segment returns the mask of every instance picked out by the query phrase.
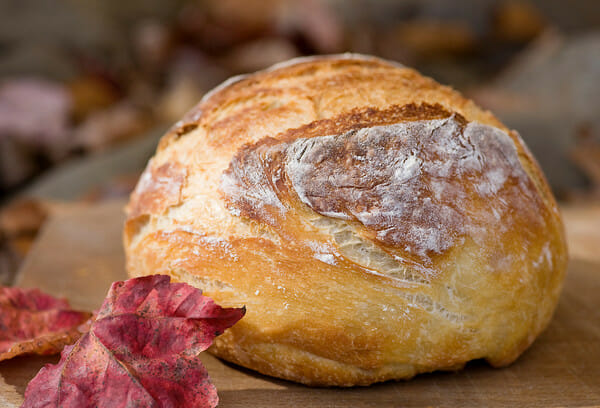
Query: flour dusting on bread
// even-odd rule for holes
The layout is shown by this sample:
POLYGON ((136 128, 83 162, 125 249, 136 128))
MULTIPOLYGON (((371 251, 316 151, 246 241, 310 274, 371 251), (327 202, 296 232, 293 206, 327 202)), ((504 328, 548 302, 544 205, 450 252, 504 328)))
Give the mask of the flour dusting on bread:
POLYGON ((293 193, 306 206, 325 217, 358 222, 372 232, 372 238, 377 244, 386 246, 390 252, 416 260, 426 266, 431 264, 431 257, 463 244, 466 235, 482 246, 489 240, 488 228, 493 220, 504 219, 509 222, 506 213, 511 207, 522 208, 527 218, 541 225, 543 221, 531 205, 535 200, 528 191, 532 189, 532 185, 518 158, 514 143, 506 133, 491 126, 465 122, 464 118, 455 115, 444 119, 420 120, 351 130, 342 134, 299 138, 291 142, 273 140, 244 147, 222 177, 221 190, 232 208, 257 221, 279 225, 285 221, 281 217, 293 207, 293 193), (481 205, 493 195, 489 205, 481 205))

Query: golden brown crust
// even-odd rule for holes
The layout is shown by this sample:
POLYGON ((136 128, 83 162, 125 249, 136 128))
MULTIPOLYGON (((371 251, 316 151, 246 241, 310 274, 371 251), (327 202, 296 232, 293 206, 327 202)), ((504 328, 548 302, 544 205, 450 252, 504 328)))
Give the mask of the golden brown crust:
POLYGON ((300 60, 230 81, 211 93, 165 136, 131 198, 124 236, 129 274, 134 276, 162 272, 195 285, 222 304, 248 307, 245 318, 217 339, 212 351, 223 358, 270 375, 314 385, 356 385, 410 377, 421 372, 458 368, 471 359, 484 358, 498 366, 511 363, 547 325, 558 299, 566 265, 566 249, 560 216, 541 171, 518 135, 454 91, 401 66, 370 57, 336 56, 300 60))
POLYGON ((450 88, 443 86, 409 68, 399 68, 396 64, 370 57, 342 56, 300 59, 298 63, 256 73, 249 76, 237 77, 226 86, 210 93, 165 135, 159 146, 159 151, 165 149, 171 142, 188 133, 196 126, 206 126, 212 130, 209 140, 222 146, 243 135, 244 130, 258 119, 265 121, 273 117, 310 110, 315 120, 330 117, 358 108, 370 107, 379 109, 394 105, 422 104, 439 105, 450 111, 459 113, 469 119, 506 129, 491 113, 482 110, 450 88))

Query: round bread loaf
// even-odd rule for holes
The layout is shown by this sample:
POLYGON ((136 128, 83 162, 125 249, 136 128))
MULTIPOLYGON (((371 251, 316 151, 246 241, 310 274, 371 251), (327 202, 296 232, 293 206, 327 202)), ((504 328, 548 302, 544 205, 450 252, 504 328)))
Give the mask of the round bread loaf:
POLYGON ((565 239, 559 211, 541 171, 518 134, 456 92, 397 64, 371 57, 347 55, 297 59, 251 75, 233 78, 206 95, 201 102, 163 137, 131 197, 124 234, 129 275, 165 274, 198 287, 223 306, 247 306, 247 315, 216 340, 211 352, 224 359, 269 375, 313 385, 364 385, 391 379, 406 379, 423 372, 458 369, 471 359, 484 359, 496 367, 513 362, 548 324, 558 299, 567 263, 565 239))

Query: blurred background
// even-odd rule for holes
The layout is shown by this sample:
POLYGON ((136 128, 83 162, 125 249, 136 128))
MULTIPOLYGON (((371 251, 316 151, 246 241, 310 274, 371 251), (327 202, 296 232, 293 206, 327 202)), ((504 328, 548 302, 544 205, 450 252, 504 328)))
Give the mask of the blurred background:
POLYGON ((302 55, 353 52, 372 54, 411 66, 442 83, 451 85, 493 112, 510 127, 519 131, 541 164, 558 198, 564 203, 600 203, 600 0, 303 0, 0 0, 0 284, 9 284, 47 216, 70 203, 93 203, 129 195, 162 133, 198 101, 205 92, 232 75, 260 69, 277 62, 302 55))

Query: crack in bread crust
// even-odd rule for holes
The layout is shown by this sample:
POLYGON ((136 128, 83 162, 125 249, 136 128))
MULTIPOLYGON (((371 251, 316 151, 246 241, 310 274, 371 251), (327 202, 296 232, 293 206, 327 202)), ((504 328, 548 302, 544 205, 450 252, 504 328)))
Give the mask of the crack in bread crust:
MULTIPOLYGON (((441 119, 450 117, 452 113, 445 109, 439 104, 429 104, 425 103, 417 104, 412 103, 400 106, 398 105, 393 105, 388 108, 383 110, 372 107, 357 108, 333 118, 314 121, 304 126, 294 129, 287 130, 274 138, 279 140, 292 141, 298 138, 310 138, 318 136, 338 134, 344 133, 366 127, 370 127, 388 125, 408 121, 441 119)), ((462 116, 458 115, 456 120, 466 121, 462 116)))

